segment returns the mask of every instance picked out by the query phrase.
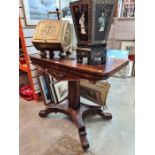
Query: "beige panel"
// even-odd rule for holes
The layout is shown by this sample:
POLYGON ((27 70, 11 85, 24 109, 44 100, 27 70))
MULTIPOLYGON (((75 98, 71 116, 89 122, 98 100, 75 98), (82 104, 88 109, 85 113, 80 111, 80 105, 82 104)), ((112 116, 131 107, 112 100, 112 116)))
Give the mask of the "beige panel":
POLYGON ((135 40, 135 22, 134 18, 128 18, 130 19, 126 18, 128 19, 123 18, 119 18, 116 22, 116 26, 115 37, 116 40, 135 40))
POLYGON ((19 7, 20 7, 24 6, 22 4, 22 0, 19 0, 19 7))
POLYGON ((113 49, 114 49, 113 44, 114 40, 113 42, 113 39, 109 39, 108 41, 107 39, 107 48, 110 49, 108 48, 113 49))
POLYGON ((36 94, 40 93, 40 89, 36 90, 35 91, 36 94))
POLYGON ((30 64, 30 66, 31 70, 35 70, 36 68, 37 67, 32 64, 30 64))
POLYGON ((19 8, 19 12, 20 18, 25 18, 23 8, 19 8))
POLYGON ((33 70, 32 72, 31 70, 32 76, 33 77, 37 77, 38 73, 37 75, 37 70, 33 70))
POLYGON ((131 41, 135 40, 135 19, 133 18, 114 18, 114 21, 111 28, 109 36, 107 41, 108 47, 108 48, 115 49, 121 49, 122 40, 123 41, 128 41, 133 40, 131 41))
POLYGON ((115 35, 115 25, 113 24, 112 23, 111 28, 109 34, 108 39, 113 39, 115 35))
POLYGON ((35 28, 24 28, 23 31, 24 32, 24 36, 25 38, 29 37, 33 37, 33 36, 35 32, 35 28))
POLYGON ((21 19, 22 27, 25 28, 26 26, 25 19, 21 19))
POLYGON ((40 51, 39 51, 34 47, 27 47, 28 55, 30 55, 40 53, 40 51))
POLYGON ((114 42, 113 40, 113 45, 114 49, 121 49, 121 45, 122 41, 115 40, 114 42))
POLYGON ((38 78, 36 77, 34 78, 32 78, 34 84, 38 83, 38 78))
POLYGON ((111 39, 107 41, 107 48, 114 49, 121 49, 122 41, 111 39))
POLYGON ((32 46, 33 45, 32 42, 32 38, 25 38, 26 47, 27 46, 32 46))
POLYGON ((71 27, 72 31, 71 29, 72 35, 72 46, 73 50, 77 48, 77 40, 74 26, 75 25, 71 24, 71 27))
POLYGON ((38 82, 37 84, 34 85, 34 89, 36 90, 40 89, 39 86, 38 82))

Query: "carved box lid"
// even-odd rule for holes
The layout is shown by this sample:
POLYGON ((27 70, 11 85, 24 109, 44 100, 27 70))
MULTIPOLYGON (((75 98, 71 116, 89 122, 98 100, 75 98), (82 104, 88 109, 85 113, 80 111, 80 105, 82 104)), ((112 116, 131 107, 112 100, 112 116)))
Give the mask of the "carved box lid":
POLYGON ((65 21, 61 20, 60 21, 56 20, 44 20, 39 22, 36 28, 35 34, 34 35, 32 41, 34 45, 37 49, 42 48, 39 50, 43 50, 43 47, 46 51, 47 50, 50 48, 52 48, 52 45, 56 45, 56 44, 60 46, 64 49, 71 45, 71 27, 69 21, 65 21), (42 46, 39 46, 40 45, 42 46))

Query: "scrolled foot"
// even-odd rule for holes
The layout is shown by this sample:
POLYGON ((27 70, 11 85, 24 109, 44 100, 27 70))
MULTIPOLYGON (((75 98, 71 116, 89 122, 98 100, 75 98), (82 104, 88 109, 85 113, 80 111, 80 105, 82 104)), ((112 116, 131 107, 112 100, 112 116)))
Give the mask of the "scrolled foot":
POLYGON ((112 119, 112 114, 107 112, 102 112, 104 111, 100 110, 97 112, 103 119, 110 120, 112 119))
POLYGON ((109 120, 113 119, 112 118, 112 114, 110 113, 104 113, 104 114, 103 118, 109 120))
POLYGON ((39 112, 39 116, 42 118, 48 117, 46 116, 50 113, 49 112, 48 110, 42 110, 39 112))
POLYGON ((89 148, 89 144, 88 140, 86 136, 87 135, 85 131, 86 130, 79 132, 79 133, 81 144, 84 150, 88 149, 89 148))
POLYGON ((80 139, 83 149, 86 150, 89 148, 89 144, 88 140, 86 136, 80 136, 80 139))
POLYGON ((97 109, 97 111, 96 111, 98 115, 100 115, 103 119, 110 120, 112 119, 112 114, 107 112, 105 112, 101 109, 97 109))

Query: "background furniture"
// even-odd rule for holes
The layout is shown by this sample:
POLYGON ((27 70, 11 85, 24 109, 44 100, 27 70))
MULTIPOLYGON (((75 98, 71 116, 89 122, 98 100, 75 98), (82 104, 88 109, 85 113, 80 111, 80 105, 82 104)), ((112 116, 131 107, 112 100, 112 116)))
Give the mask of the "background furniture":
POLYGON ((38 95, 35 91, 35 84, 34 86, 35 79, 34 81, 32 73, 31 71, 30 62, 26 46, 24 36, 22 27, 20 17, 19 19, 19 37, 20 45, 19 50, 20 54, 22 52, 24 60, 25 60, 25 63, 19 63, 19 69, 22 71, 26 72, 28 77, 29 81, 33 94, 33 98, 37 101, 38 101, 38 95))
MULTIPOLYGON (((38 77, 36 67, 33 65, 32 64, 29 58, 29 56, 37 53, 40 53, 40 51, 36 50, 32 44, 32 38, 34 34, 35 30, 35 26, 28 26, 26 25, 26 21, 25 17, 24 8, 22 0, 19 0, 19 10, 20 26, 22 33, 22 39, 24 43, 25 48, 25 52, 27 55, 27 57, 29 61, 26 62, 29 64, 29 73, 31 74, 31 78, 28 79, 31 79, 31 85, 34 89, 34 94, 36 94, 37 97, 40 92, 38 77)), ((35 100, 37 101, 36 98, 35 100)))
POLYGON ((78 62, 74 59, 76 58, 62 59, 55 59, 43 58, 39 55, 37 54, 30 57, 33 64, 37 66, 40 71, 50 74, 54 77, 59 81, 68 80, 69 86, 69 90, 68 103, 67 101, 61 102, 63 103, 56 105, 52 105, 54 104, 47 105, 45 110, 40 111, 39 115, 42 117, 46 117, 49 114, 54 112, 55 113, 59 112, 70 116, 70 117, 77 127, 78 128, 80 140, 83 148, 86 149, 90 146, 89 145, 86 135, 87 135, 84 123, 83 122, 83 116, 85 116, 89 114, 96 114, 100 115, 103 119, 107 119, 108 120, 112 119, 112 114, 103 112, 102 107, 97 105, 96 106, 92 106, 83 104, 80 103, 80 79, 86 79, 93 82, 96 82, 100 80, 105 80, 107 79, 116 72, 128 64, 128 60, 112 59, 107 59, 106 64, 107 65, 101 65, 93 66, 76 63, 78 62))
POLYGON ((121 49, 122 42, 125 41, 135 41, 135 18, 114 18, 113 20, 113 24, 112 24, 110 32, 108 38, 108 43, 107 41, 108 48, 113 49, 121 49))

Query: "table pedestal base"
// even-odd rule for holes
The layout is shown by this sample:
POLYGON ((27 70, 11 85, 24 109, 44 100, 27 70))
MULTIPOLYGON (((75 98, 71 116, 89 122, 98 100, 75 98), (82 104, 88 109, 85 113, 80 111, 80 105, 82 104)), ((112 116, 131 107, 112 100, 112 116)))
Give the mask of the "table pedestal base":
POLYGON ((57 113, 59 112, 68 115, 76 126, 77 126, 79 133, 80 140, 83 148, 83 149, 87 150, 85 149, 89 148, 89 143, 87 139, 87 135, 85 127, 83 120, 84 117, 89 115, 90 114, 94 115, 96 114, 100 115, 103 119, 110 120, 112 119, 112 115, 109 113, 104 113, 100 106, 93 106, 82 104, 80 104, 80 107, 78 109, 74 110, 73 108, 69 108, 68 104, 69 103, 65 102, 57 105, 51 105, 47 106, 45 110, 40 111, 39 116, 43 118, 47 116, 48 114, 53 113, 57 113))

